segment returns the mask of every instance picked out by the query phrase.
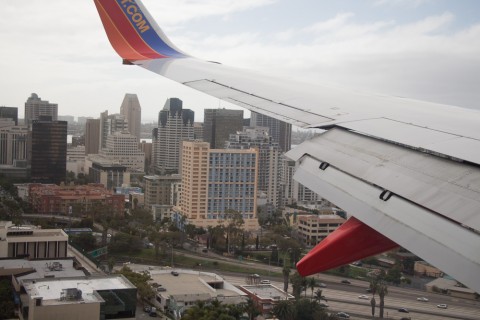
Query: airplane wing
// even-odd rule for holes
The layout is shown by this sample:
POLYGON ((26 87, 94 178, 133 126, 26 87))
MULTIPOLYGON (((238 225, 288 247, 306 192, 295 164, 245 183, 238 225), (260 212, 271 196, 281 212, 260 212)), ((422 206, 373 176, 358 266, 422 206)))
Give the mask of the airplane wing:
POLYGON ((240 106, 304 128, 321 128, 327 131, 291 150, 287 155, 297 161, 296 180, 336 204, 354 217, 316 247, 296 265, 302 276, 315 273, 374 254, 388 250, 399 245, 411 251, 473 289, 480 293, 480 176, 480 112, 456 107, 403 98, 359 92, 331 86, 316 86, 279 79, 194 58, 175 47, 158 26, 139 0, 94 0, 110 42, 125 63, 137 65, 192 88, 240 106))

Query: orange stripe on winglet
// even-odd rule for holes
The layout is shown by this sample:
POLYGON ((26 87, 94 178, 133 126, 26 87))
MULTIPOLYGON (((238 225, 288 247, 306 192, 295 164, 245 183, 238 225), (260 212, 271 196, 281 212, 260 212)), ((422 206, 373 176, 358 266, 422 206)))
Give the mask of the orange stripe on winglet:
POLYGON ((105 10, 101 4, 96 0, 95 0, 95 4, 99 13, 101 19, 109 40, 112 46, 115 50, 123 59, 130 60, 145 60, 150 58, 142 55, 132 48, 126 39, 122 35, 113 23, 105 10))

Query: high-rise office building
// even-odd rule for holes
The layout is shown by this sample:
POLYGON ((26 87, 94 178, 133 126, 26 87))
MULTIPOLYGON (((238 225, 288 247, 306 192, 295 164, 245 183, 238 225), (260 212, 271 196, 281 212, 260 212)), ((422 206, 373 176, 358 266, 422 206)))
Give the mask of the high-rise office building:
POLYGON ((18 108, 14 107, 10 107, 0 106, 0 119, 9 119, 13 121, 15 125, 18 125, 18 108))
POLYGON ((226 144, 226 149, 248 149, 255 148, 259 150, 258 171, 258 191, 264 193, 268 204, 274 207, 279 207, 281 203, 280 198, 280 181, 279 177, 280 169, 280 159, 281 151, 278 142, 274 142, 272 137, 268 133, 268 128, 262 127, 257 127, 255 128, 244 128, 244 130, 230 135, 230 139, 226 144))
POLYGON ((9 127, 0 127, 0 165, 13 165, 15 161, 20 160, 27 160, 27 147, 28 127, 24 126, 11 126, 9 127))
POLYGON ((126 94, 120 108, 120 114, 123 115, 127 122, 127 128, 130 133, 131 134, 137 137, 137 142, 141 141, 140 140, 141 128, 141 107, 138 98, 136 94, 126 94))
POLYGON ((229 139, 229 135, 238 131, 241 131, 243 127, 243 110, 217 109, 204 109, 204 116, 203 141, 209 142, 212 149, 218 149, 225 148, 225 142, 229 139))
POLYGON ((233 149, 209 149, 209 142, 184 141, 182 145, 182 168, 181 172, 182 182, 182 189, 180 197, 180 213, 186 218, 188 222, 200 227, 216 226, 225 223, 229 218, 229 212, 233 210, 241 214, 245 223, 243 228, 251 230, 258 228, 256 195, 257 189, 258 150, 254 149, 237 150, 233 149))
POLYGON ((122 132, 127 130, 127 124, 124 116, 120 114, 115 114, 109 115, 107 110, 100 114, 99 145, 99 149, 103 149, 106 145, 107 137, 112 134, 116 132, 122 132))
POLYGON ((100 147, 99 148, 100 144, 99 138, 100 134, 100 119, 86 119, 85 130, 85 155, 92 154, 98 154, 100 147))
POLYGON ((171 98, 166 101, 164 108, 159 112, 158 125, 155 148, 154 152, 156 160, 155 170, 162 174, 178 173, 179 167, 180 150, 182 141, 194 140, 194 112, 189 109, 183 109, 183 101, 177 98, 171 98))
POLYGON ((40 116, 40 120, 32 120, 31 169, 31 179, 33 182, 46 183, 53 183, 58 184, 65 180, 66 170, 67 146, 67 121, 52 121, 50 116, 40 116))
POLYGON ((47 101, 42 100, 36 93, 32 93, 30 97, 27 100, 25 104, 25 125, 30 126, 33 120, 39 120, 41 116, 47 116, 51 117, 52 121, 58 121, 58 104, 54 104, 47 101))
POLYGON ((291 139, 292 125, 277 119, 258 113, 251 111, 250 126, 253 127, 268 127, 270 136, 273 137, 274 141, 278 142, 282 152, 288 152, 291 148, 291 139))
POLYGON ((99 154, 111 160, 117 160, 122 165, 126 166, 129 171, 145 172, 145 154, 139 148, 136 137, 127 131, 122 132, 115 132, 107 137, 106 146, 100 150, 99 154))

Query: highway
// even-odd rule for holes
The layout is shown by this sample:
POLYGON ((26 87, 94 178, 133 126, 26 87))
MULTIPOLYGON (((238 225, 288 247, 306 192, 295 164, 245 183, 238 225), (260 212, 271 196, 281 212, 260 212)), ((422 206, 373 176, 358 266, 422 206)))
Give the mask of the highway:
MULTIPOLYGON (((388 287, 389 292, 385 299, 385 304, 384 319, 400 319, 403 317, 409 317, 420 320, 435 319, 441 320, 452 319, 461 319, 476 320, 480 319, 480 302, 453 298, 448 296, 429 293, 422 291, 392 287, 388 287), (426 297, 430 300, 427 302, 422 302, 415 300, 419 297, 426 297), (437 308, 437 304, 444 304, 448 304, 448 309, 441 309, 437 308), (398 312, 398 308, 407 308, 410 313, 402 313, 398 312)), ((369 283, 357 280, 352 280, 352 285, 340 284, 341 278, 333 276, 320 274, 315 277, 328 286, 323 289, 323 295, 327 298, 330 312, 335 312, 344 311, 351 315, 351 319, 371 319, 371 311, 370 300, 363 300, 358 298, 359 295, 363 295, 372 296, 365 291, 369 283)), ((245 285, 245 276, 224 275, 224 279, 236 285, 245 285)), ((283 282, 275 278, 270 278, 271 283, 279 288, 283 288, 283 282)), ((379 311, 379 299, 376 295, 376 302, 377 306, 375 315, 378 317, 379 311)), ((311 297, 311 289, 307 288, 307 297, 311 297)), ((288 289, 291 290, 291 284, 288 289)))

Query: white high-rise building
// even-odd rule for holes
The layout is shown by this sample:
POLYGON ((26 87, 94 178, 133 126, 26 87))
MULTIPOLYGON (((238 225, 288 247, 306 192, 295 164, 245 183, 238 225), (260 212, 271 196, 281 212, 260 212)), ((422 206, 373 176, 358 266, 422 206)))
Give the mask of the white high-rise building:
POLYGON ((154 149, 155 170, 162 174, 179 173, 179 168, 180 150, 182 141, 194 140, 194 112, 189 109, 183 109, 181 100, 177 98, 171 98, 166 101, 164 108, 159 112, 158 127, 154 141, 155 151, 154 149))
POLYGON ((52 121, 58 121, 58 104, 49 103, 49 101, 45 101, 40 99, 36 93, 32 93, 30 97, 27 100, 25 104, 25 118, 24 123, 29 126, 33 120, 39 120, 41 116, 50 116, 52 121))
POLYGON ((127 128, 129 132, 133 135, 137 137, 137 141, 140 142, 141 126, 141 107, 138 98, 136 94, 125 94, 124 99, 120 108, 120 114, 123 115, 127 122, 127 128))
POLYGON ((129 171, 133 171, 144 172, 145 162, 145 154, 139 148, 136 137, 125 131, 121 132, 116 132, 108 136, 106 142, 106 147, 101 149, 100 154, 101 155, 111 160, 117 160, 122 165, 126 166, 129 171))
POLYGON ((100 118, 99 141, 99 148, 101 149, 106 147, 107 137, 112 134, 116 132, 122 132, 127 130, 127 124, 124 116, 120 114, 115 114, 109 115, 107 110, 100 114, 100 118))

